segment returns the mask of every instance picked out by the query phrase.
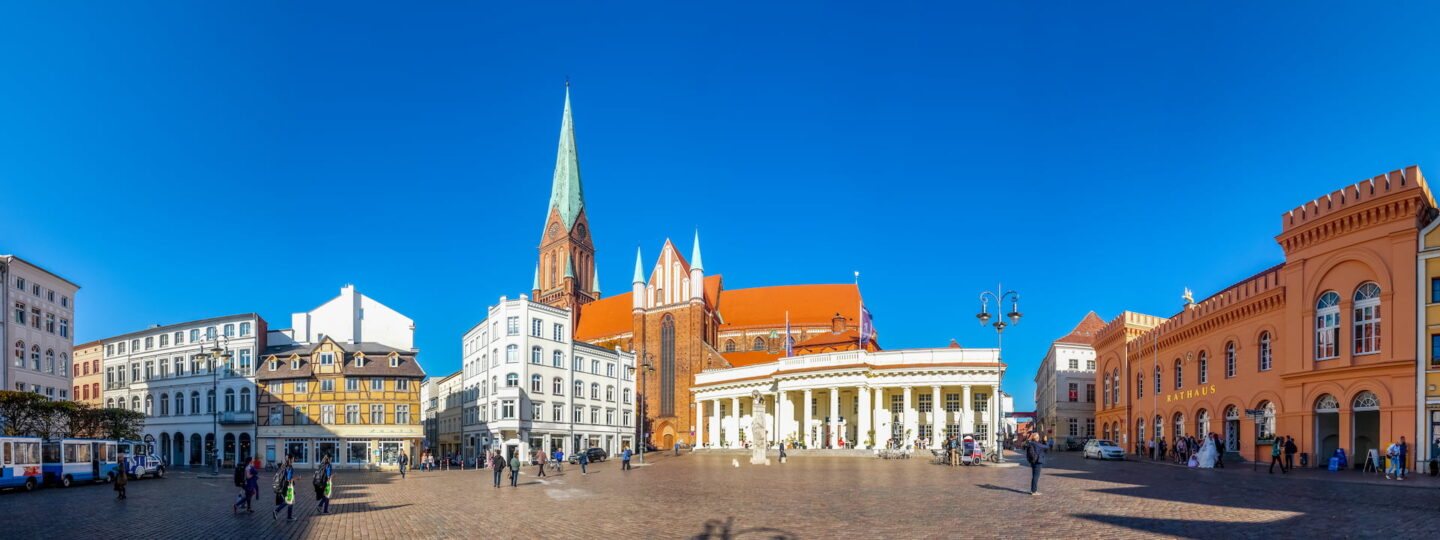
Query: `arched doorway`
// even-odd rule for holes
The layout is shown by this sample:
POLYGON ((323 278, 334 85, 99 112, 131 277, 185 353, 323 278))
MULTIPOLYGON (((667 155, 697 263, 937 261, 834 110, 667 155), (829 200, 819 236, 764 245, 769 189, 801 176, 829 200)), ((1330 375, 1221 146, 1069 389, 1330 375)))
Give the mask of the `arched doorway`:
POLYGON ((223 455, 222 466, 231 467, 235 460, 236 442, 235 433, 226 433, 223 438, 223 455))
POLYGON ((666 426, 662 436, 662 443, 661 450, 673 449, 675 442, 675 434, 673 428, 666 426))
MULTIPOLYGON (((250 434, 246 433, 239 434, 239 450, 238 459, 247 461, 253 457, 254 453, 251 447, 251 441, 250 434)), ((337 460, 338 460, 338 456, 332 456, 337 460)))
POLYGON ((1324 394, 1317 399, 1314 406, 1314 421, 1315 439, 1317 443, 1316 462, 1328 465, 1328 460, 1339 447, 1339 406, 1338 401, 1332 394, 1324 394))
POLYGON ((1234 405, 1230 405, 1225 408, 1224 413, 1224 426, 1225 448, 1225 452, 1238 452, 1239 448, 1240 420, 1240 413, 1238 407, 1234 405))
POLYGON ((159 437, 159 455, 163 461, 165 459, 170 455, 170 449, 171 439, 168 433, 162 432, 159 437))
POLYGON ((166 457, 167 463, 173 465, 185 465, 185 460, 184 446, 185 438, 182 433, 176 432, 173 437, 172 453, 166 457))
POLYGON ((203 456, 203 462, 205 465, 209 465, 215 460, 216 443, 215 434, 205 434, 205 442, 203 456))
POLYGON ((202 463, 203 456, 202 455, 202 440, 201 435, 197 433, 198 434, 192 434, 190 444, 190 454, 189 465, 198 465, 202 463))
POLYGON ((1363 463, 1370 450, 1379 448, 1380 404, 1376 395, 1369 391, 1361 391, 1354 399, 1352 403, 1353 442, 1353 450, 1350 461, 1363 463))
POLYGON ((1136 427, 1137 438, 1136 441, 1136 448, 1137 454, 1144 454, 1146 438, 1145 420, 1142 418, 1137 420, 1136 427))

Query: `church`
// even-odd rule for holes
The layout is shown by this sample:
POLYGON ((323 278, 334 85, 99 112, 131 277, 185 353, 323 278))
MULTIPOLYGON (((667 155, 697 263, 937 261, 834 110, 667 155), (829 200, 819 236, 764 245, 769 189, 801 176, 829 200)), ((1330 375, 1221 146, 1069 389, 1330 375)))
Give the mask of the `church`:
POLYGON ((661 448, 696 444, 696 403, 691 388, 701 371, 771 363, 790 355, 851 350, 880 350, 876 336, 857 284, 786 285, 727 290, 719 272, 707 275, 697 231, 688 258, 667 238, 647 272, 642 251, 637 250, 631 291, 605 298, 600 292, 592 232, 586 213, 569 92, 567 84, 556 165, 540 244, 531 298, 542 303, 571 310, 575 340, 635 352, 640 372, 641 412, 648 441, 661 448))

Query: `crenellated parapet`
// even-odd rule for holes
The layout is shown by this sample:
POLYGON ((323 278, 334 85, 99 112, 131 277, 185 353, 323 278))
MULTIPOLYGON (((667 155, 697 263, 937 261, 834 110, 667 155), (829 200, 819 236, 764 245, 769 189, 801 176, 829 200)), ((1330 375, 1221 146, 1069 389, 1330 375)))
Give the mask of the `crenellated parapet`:
POLYGON ((1282 214, 1282 233, 1275 238, 1287 254, 1333 237, 1361 229, 1398 220, 1416 219, 1427 209, 1436 205, 1418 166, 1401 169, 1347 186, 1282 214))

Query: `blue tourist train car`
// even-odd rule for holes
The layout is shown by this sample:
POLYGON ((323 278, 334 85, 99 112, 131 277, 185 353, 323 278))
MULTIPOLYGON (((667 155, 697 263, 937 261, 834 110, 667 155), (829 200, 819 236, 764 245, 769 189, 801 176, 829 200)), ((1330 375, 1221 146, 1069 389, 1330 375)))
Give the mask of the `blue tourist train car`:
POLYGON ((35 489, 42 480, 41 448, 42 440, 36 437, 19 437, 5 436, 0 438, 0 488, 22 487, 28 491, 35 489))
POLYGON ((60 439, 43 442, 42 447, 42 468, 45 482, 68 487, 77 482, 113 481, 117 472, 116 454, 117 450, 115 441, 83 439, 60 439))
POLYGON ((156 478, 163 478, 165 473, 165 467, 160 458, 153 454, 149 444, 138 441, 121 440, 118 444, 119 452, 126 456, 126 472, 130 478, 138 478, 148 475, 152 475, 156 478))

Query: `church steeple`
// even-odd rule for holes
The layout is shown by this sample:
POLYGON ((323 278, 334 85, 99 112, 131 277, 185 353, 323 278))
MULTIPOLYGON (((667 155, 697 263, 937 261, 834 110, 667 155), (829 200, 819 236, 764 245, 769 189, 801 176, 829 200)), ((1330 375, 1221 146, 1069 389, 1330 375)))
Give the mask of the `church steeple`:
POLYGON ((549 305, 571 309, 578 314, 580 307, 598 298, 593 243, 585 210, 568 82, 567 82, 557 154, 545 224, 540 245, 535 300, 549 305))

